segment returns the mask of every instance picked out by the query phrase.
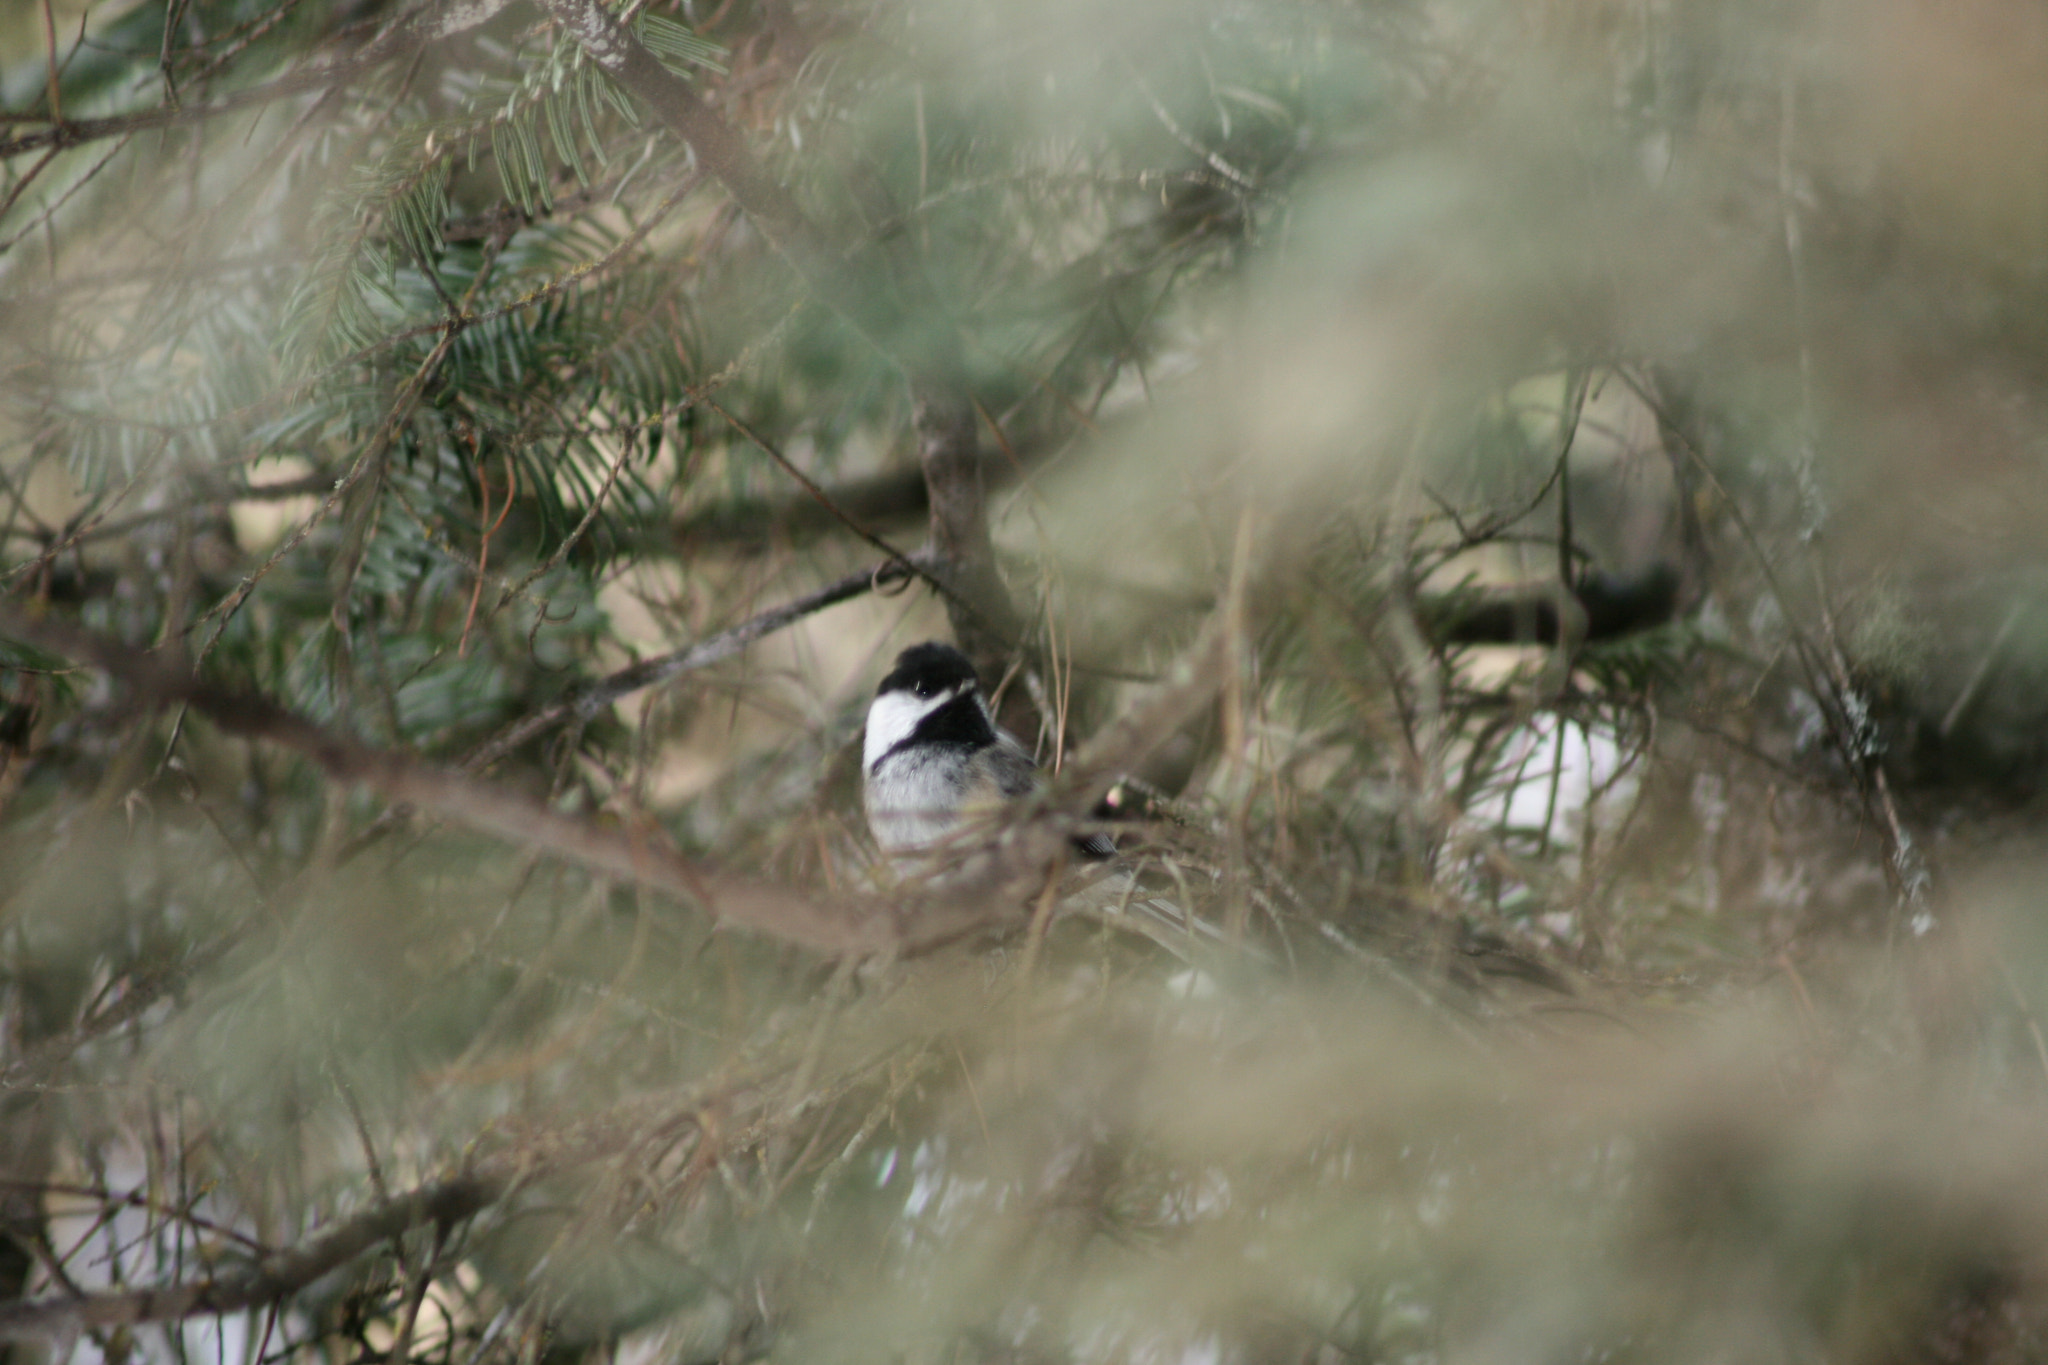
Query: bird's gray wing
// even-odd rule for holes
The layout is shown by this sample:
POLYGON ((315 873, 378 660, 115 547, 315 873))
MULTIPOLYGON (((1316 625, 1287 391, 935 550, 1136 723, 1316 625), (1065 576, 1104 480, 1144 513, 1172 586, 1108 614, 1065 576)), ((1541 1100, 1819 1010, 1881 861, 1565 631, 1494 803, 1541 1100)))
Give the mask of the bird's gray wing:
POLYGON ((1005 733, 1000 735, 998 743, 984 752, 988 772, 1004 797, 1013 799, 1027 795, 1038 788, 1040 780, 1037 766, 1031 757, 1014 738, 1005 733))
MULTIPOLYGON (((1007 732, 998 730, 998 743, 985 753, 989 770, 1004 798, 1017 799, 1039 789, 1042 781, 1038 767, 1019 741, 1007 732)), ((1073 835, 1071 842, 1078 851, 1088 858, 1105 859, 1114 855, 1117 847, 1108 834, 1098 831, 1073 835)))
POLYGON ((1108 833, 1101 831, 1075 834, 1073 840, 1074 846, 1082 853, 1092 858, 1106 859, 1114 856, 1118 849, 1113 839, 1108 833))

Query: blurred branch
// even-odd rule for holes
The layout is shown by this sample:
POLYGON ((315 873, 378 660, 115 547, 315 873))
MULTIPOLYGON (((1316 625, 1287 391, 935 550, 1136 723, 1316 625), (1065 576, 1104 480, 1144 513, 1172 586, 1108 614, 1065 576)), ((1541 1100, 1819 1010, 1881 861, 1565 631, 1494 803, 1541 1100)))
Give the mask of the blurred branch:
MULTIPOLYGON (((673 522, 668 539, 672 548, 685 551, 708 548, 758 552, 774 545, 801 543, 844 524, 842 519, 807 493, 776 498, 733 500, 682 515, 673 522)), ((876 474, 823 489, 827 500, 844 515, 870 525, 929 515, 931 506, 930 491, 922 467, 876 474)), ((1008 460, 979 457, 980 477, 985 488, 1002 488, 1019 474, 1018 467, 1008 460)))
MULTIPOLYGON (((685 858, 647 829, 620 830, 560 814, 534 798, 321 728, 261 695, 206 684, 163 654, 137 650, 65 622, 0 605, 0 632, 105 670, 155 706, 188 706, 229 734, 276 744, 312 759, 331 780, 358 786, 476 831, 705 909, 724 924, 836 955, 921 953, 1017 915, 1015 894, 1060 860, 1064 840, 1080 819, 1062 810, 1089 811, 1119 776, 1188 720, 1221 684, 1225 631, 1216 617, 1169 674, 1167 685, 1089 746, 1077 759, 1060 808, 1009 824, 982 848, 967 850, 956 875, 898 897, 844 896, 825 898, 795 888, 726 873, 685 858)), ((623 671, 604 684, 615 692, 671 675, 718 651, 735 652, 745 641, 732 634, 623 671)), ((874 574, 833 585, 739 629, 765 634, 836 595, 853 596, 873 582, 874 574)))
POLYGON ((107 998, 105 1005, 60 1031, 52 1031, 33 1041, 15 1038, 12 1056, 0 1071, 0 1094, 36 1090, 83 1047, 145 1016, 163 1000, 184 988, 196 975, 220 961, 243 941, 239 933, 217 935, 176 962, 129 974, 121 980, 121 990, 107 998))
POLYGON ((167 104, 158 108, 99 118, 66 120, 53 116, 40 131, 0 138, 0 160, 41 149, 63 150, 112 137, 203 121, 299 95, 340 85, 426 42, 453 35, 486 22, 504 8, 510 0, 449 0, 445 3, 424 5, 386 30, 356 54, 282 76, 266 84, 228 95, 205 105, 167 104))
POLYGON ((1022 634, 1021 625, 996 569, 978 443, 978 415, 970 392, 964 383, 913 375, 911 383, 913 419, 930 506, 930 536, 947 583, 947 611, 959 646, 985 677, 1000 677, 1022 634))
POLYGON ((1062 804, 1071 811, 1091 811, 1123 775, 1194 719, 1223 686, 1231 654, 1228 610, 1220 609, 1212 613, 1194 643, 1170 668, 1161 687, 1083 747, 1068 765, 1060 785, 1062 804))
POLYGON ((756 226, 795 267, 824 302, 866 332, 872 325, 874 309, 840 281, 833 268, 837 257, 786 189, 756 160, 737 131, 720 117, 687 82, 668 70, 619 21, 592 0, 538 0, 541 6, 612 80, 645 103, 695 153, 699 163, 721 182, 756 226))
POLYGON ((446 1225, 465 1220, 491 1204, 511 1186, 510 1171, 490 1175, 466 1174, 430 1183, 360 1213, 298 1247, 263 1258, 240 1272, 151 1287, 0 1305, 0 1340, 49 1339, 84 1331, 226 1313, 279 1302, 374 1247, 422 1223, 446 1225))
POLYGON ((180 519, 196 511, 221 508, 233 503, 279 501, 331 492, 339 475, 324 471, 274 483, 249 485, 238 489, 224 489, 214 494, 193 498, 72 532, 61 528, 46 532, 16 527, 0 530, 0 536, 34 542, 47 548, 54 544, 66 549, 84 543, 123 536, 152 523, 180 519))
POLYGON ((230 95, 207 105, 159 108, 100 118, 57 121, 39 131, 0 139, 0 160, 46 148, 59 151, 114 137, 203 121, 263 105, 344 81, 360 71, 359 63, 349 62, 307 73, 296 73, 256 88, 230 95))
POLYGON ((819 508, 859 538, 889 557, 892 562, 914 570, 944 592, 946 586, 869 530, 833 500, 830 494, 812 479, 778 448, 707 394, 702 394, 698 400, 710 408, 794 479, 819 508))
POLYGON ((229 734, 279 745, 313 760, 331 780, 358 786, 474 830, 703 908, 727 924, 830 953, 900 951, 950 939, 958 932, 959 907, 919 904, 885 908, 854 898, 821 900, 794 889, 727 875, 688 861, 646 830, 623 831, 557 813, 539 800, 320 728, 260 694, 230 690, 202 682, 164 656, 132 649, 94 633, 8 607, 0 610, 0 630, 15 638, 91 664, 121 680, 152 704, 189 706, 229 734))
POLYGON ((517 723, 466 759, 463 766, 470 771, 481 771, 542 732, 573 717, 586 722, 635 691, 654 686, 732 656, 751 643, 819 611, 907 577, 930 558, 922 552, 859 571, 690 646, 632 664, 594 682, 574 689, 566 696, 517 723))
POLYGON ((667 1133, 698 1124, 698 1115, 713 1103, 727 1108, 744 1092, 766 1093, 762 1083, 788 1063, 772 1061, 743 1076, 723 1075, 691 1087, 685 1096, 666 1093, 624 1102, 594 1115, 535 1132, 519 1132, 462 1171, 377 1202, 297 1246, 258 1257, 226 1273, 162 1285, 0 1304, 0 1341, 59 1338, 82 1331, 180 1320, 278 1304, 366 1253, 418 1226, 450 1227, 476 1215, 533 1179, 616 1155, 655 1132, 667 1133))
MULTIPOLYGON (((469 1142, 463 1169, 376 1202, 290 1249, 221 1258, 227 1272, 143 1288, 79 1293, 0 1305, 0 1342, 59 1339, 84 1331, 180 1320, 278 1305, 364 1255, 417 1227, 430 1226, 443 1233, 539 1180, 609 1158, 631 1159, 651 1142, 666 1146, 688 1131, 713 1132, 727 1148, 757 1143, 867 1079, 899 1047, 899 1038, 883 1037, 876 1052, 839 1068, 832 1080, 791 1093, 781 1081, 800 1061, 785 1049, 764 1047, 700 1080, 628 1099, 594 1112, 538 1124, 500 1123, 469 1142)), ((429 1264, 414 1272, 423 1278, 434 1271, 429 1264)), ((222 1231, 246 1248, 247 1239, 222 1231)))
MULTIPOLYGON (((0 1099, 0 1250, 0 1304, 24 1298, 30 1287, 37 1260, 31 1249, 48 1242, 47 1205, 42 1193, 56 1156, 54 1116, 42 1096, 32 1091, 9 1094, 0 1099)), ((0 1359, 13 1365, 24 1353, 0 1348, 0 1359)), ((10 1037, 9 1043, 16 1046, 29 1039, 10 1037)))
POLYGON ((1635 577, 1595 571, 1570 588, 1556 582, 1433 596, 1417 603, 1427 632, 1440 643, 1461 645, 1586 643, 1614 639, 1653 628, 1675 618, 1680 604, 1681 573, 1674 565, 1659 562, 1635 577))

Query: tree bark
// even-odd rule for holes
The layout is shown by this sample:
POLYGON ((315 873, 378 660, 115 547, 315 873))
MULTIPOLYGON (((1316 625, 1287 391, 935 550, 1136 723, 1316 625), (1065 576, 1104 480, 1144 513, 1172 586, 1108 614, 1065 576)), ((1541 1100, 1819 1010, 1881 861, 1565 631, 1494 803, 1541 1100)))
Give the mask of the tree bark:
POLYGON ((930 508, 929 536, 949 589, 948 612, 958 645, 991 683, 1003 674, 1022 637, 1021 625, 997 570, 989 526, 976 411, 963 383, 927 383, 912 379, 913 420, 930 508))

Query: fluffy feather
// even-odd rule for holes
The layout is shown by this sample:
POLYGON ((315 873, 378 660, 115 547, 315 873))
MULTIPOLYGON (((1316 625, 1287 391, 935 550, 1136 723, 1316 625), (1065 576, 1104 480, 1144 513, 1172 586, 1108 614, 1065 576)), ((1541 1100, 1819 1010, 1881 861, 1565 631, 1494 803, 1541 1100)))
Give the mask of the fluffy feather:
MULTIPOLYGON (((871 831, 884 852, 897 857, 925 852, 972 819, 1005 801, 1027 795, 1041 784, 1038 770, 1030 755, 1014 737, 996 725, 968 659, 952 647, 930 641, 904 650, 880 685, 869 712, 863 749, 864 803, 871 831)), ((1077 846, 1096 856, 1108 856, 1114 845, 1099 833, 1076 840, 1077 846)))

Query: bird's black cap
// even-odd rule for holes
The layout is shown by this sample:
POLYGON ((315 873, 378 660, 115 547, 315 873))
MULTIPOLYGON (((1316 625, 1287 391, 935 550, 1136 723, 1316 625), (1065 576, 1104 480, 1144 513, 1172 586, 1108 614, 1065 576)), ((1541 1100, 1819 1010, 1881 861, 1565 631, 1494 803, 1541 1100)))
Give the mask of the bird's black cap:
POLYGON ((952 646, 933 641, 912 646, 899 654, 892 670, 881 682, 877 690, 877 696, 893 691, 910 691, 922 696, 934 695, 964 683, 978 685, 976 672, 966 656, 952 646))

